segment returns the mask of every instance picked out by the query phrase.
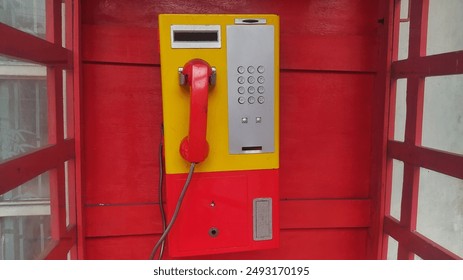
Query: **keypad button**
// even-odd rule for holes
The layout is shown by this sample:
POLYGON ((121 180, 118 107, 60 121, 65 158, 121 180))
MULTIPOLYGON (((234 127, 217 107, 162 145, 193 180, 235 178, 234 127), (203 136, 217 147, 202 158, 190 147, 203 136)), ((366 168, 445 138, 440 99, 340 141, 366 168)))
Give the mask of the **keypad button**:
POLYGON ((239 76, 237 80, 239 84, 243 84, 245 82, 245 78, 243 76, 239 76))
POLYGON ((253 72, 254 74, 255 68, 253 66, 249 66, 247 69, 248 73, 252 74, 253 72))
POLYGON ((248 118, 247 117, 243 117, 241 120, 242 123, 248 123, 248 118))
POLYGON ((253 104, 255 102, 255 98, 252 96, 248 98, 248 102, 251 104, 253 104))
POLYGON ((255 93, 255 88, 253 86, 249 86, 251 87, 248 87, 248 93, 252 94, 255 93))
POLYGON ((240 104, 244 104, 246 100, 244 97, 239 97, 238 100, 239 105, 240 104))
POLYGON ((260 65, 262 66, 258 66, 257 71, 260 73, 264 73, 265 69, 264 66, 260 65))
POLYGON ((240 94, 244 94, 245 92, 245 88, 241 86, 238 88, 238 93, 240 94))
POLYGON ((241 66, 240 65, 237 69, 237 70, 239 74, 243 74, 245 71, 245 67, 241 66))
POLYGON ((256 117, 256 123, 261 123, 262 122, 262 118, 260 117, 256 117))
POLYGON ((263 104, 265 100, 266 99, 262 96, 259 96, 258 99, 257 99, 260 104, 263 104))
POLYGON ((263 86, 259 86, 257 89, 257 91, 261 94, 263 94, 265 90, 263 86))
POLYGON ((265 78, 263 76, 259 76, 257 79, 258 83, 262 84, 263 83, 265 82, 265 78))
POLYGON ((248 83, 253 84, 255 81, 255 77, 251 76, 249 76, 247 80, 248 80, 248 83))

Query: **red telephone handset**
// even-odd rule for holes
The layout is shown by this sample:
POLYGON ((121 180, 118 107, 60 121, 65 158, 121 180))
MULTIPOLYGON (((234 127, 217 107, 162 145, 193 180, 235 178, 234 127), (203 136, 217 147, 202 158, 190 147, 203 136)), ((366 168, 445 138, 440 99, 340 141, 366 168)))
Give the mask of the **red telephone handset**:
POLYGON ((181 142, 180 149, 180 153, 183 158, 189 162, 194 163, 198 163, 203 161, 207 158, 209 150, 209 146, 206 139, 207 125, 208 93, 210 84, 212 80, 213 71, 210 65, 205 61, 201 59, 193 59, 185 64, 181 73, 185 79, 184 83, 190 86, 190 107, 189 134, 181 142))

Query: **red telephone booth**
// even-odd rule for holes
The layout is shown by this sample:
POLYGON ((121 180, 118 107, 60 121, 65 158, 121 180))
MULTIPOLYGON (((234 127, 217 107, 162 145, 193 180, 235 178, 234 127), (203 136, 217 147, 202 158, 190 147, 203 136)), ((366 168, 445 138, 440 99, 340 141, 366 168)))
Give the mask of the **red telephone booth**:
MULTIPOLYGON (((184 257, 194 259, 461 259, 463 255, 463 93, 463 35, 462 31, 463 1, 412 0, 252 1, 218 1, 40 0, 28 1, 11 0, 0 3, 0 243, 0 259, 147 259, 163 231, 159 197, 161 126, 163 121, 162 110, 158 14, 274 14, 279 16, 279 93, 279 247, 271 249, 184 257)), ((164 259, 173 258, 165 252, 164 259)))

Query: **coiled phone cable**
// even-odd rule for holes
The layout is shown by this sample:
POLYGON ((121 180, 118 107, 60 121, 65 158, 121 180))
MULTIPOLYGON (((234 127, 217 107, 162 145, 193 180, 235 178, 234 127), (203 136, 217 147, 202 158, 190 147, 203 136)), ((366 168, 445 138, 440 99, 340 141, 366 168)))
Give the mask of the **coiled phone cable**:
POLYGON ((151 253, 150 257, 151 261, 154 257, 157 251, 161 245, 164 241, 170 231, 176 220, 180 209, 187 190, 190 184, 194 171, 196 163, 191 163, 188 175, 181 192, 177 202, 176 207, 172 216, 171 220, 158 241, 154 247, 151 253))

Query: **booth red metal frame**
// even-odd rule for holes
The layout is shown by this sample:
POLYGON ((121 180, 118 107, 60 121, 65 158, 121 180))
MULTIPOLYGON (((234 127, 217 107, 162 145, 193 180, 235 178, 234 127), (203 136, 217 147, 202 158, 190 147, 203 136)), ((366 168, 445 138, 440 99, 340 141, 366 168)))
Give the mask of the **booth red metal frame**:
POLYGON ((0 22, 0 33, 4 39, 0 40, 0 54, 22 60, 29 61, 47 66, 48 124, 48 145, 32 152, 8 160, 0 164, 0 194, 6 193, 11 190, 44 172, 49 171, 50 177, 51 233, 52 240, 42 254, 41 258, 52 259, 66 259, 69 253, 71 258, 77 258, 77 225, 81 216, 76 213, 81 198, 76 194, 80 193, 81 177, 79 166, 81 162, 79 97, 80 66, 79 51, 79 1, 65 0, 46 0, 46 39, 39 38, 4 24, 0 22), (64 137, 65 121, 63 115, 63 70, 66 76, 65 92, 66 96, 66 138, 64 137), (66 202, 65 185, 65 167, 68 167, 68 198, 66 202), (65 43, 62 39, 62 25, 64 25, 65 43), (62 22, 62 11, 66 11, 62 22), (66 213, 66 203, 70 212, 66 213), (68 214, 69 221, 65 222, 68 214))
POLYGON ((399 242, 397 259, 414 259, 415 254, 424 259, 461 259, 460 257, 439 245, 435 242, 416 232, 418 200, 419 177, 420 167, 428 169, 461 179, 463 179, 463 155, 421 147, 423 115, 424 85, 425 77, 448 75, 463 74, 463 65, 459 62, 463 61, 463 51, 459 51, 427 56, 426 51, 428 23, 429 0, 409 0, 409 18, 405 19, 410 21, 409 46, 408 59, 398 61, 398 42, 400 18, 400 0, 396 0, 394 9, 392 51, 390 99, 386 106, 389 106, 389 113, 386 109, 385 120, 389 119, 388 123, 387 158, 387 173, 384 177, 386 196, 384 212, 384 234, 383 239, 382 258, 386 258, 387 250, 387 235, 391 236, 399 242), (394 117, 396 89, 396 80, 402 78, 407 78, 407 99, 405 137, 404 142, 394 141, 394 117), (404 162, 403 184, 400 221, 389 215, 392 171, 392 159, 397 159, 404 162))

